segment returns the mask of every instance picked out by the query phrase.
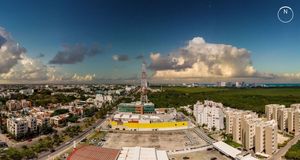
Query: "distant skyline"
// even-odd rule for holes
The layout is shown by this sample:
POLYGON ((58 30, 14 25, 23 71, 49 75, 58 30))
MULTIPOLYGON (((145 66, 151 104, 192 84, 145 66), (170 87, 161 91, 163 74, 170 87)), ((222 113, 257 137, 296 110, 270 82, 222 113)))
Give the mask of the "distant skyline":
POLYGON ((152 82, 198 82, 235 81, 258 82, 276 82, 291 83, 300 82, 300 28, 300 21, 298 15, 300 11, 300 2, 289 0, 268 0, 264 1, 254 0, 248 1, 234 0, 222 1, 212 0, 194 1, 190 0, 186 1, 130 0, 124 1, 118 0, 106 1, 60 0, 45 1, 31 0, 27 1, 1 0, 0 20, 0 83, 34 83, 87 82, 91 83, 106 82, 131 82, 139 79, 142 60, 146 61, 148 66, 148 75, 152 82), (285 24, 280 22, 277 18, 277 12, 280 7, 286 5, 290 6, 296 14, 292 22, 285 24))

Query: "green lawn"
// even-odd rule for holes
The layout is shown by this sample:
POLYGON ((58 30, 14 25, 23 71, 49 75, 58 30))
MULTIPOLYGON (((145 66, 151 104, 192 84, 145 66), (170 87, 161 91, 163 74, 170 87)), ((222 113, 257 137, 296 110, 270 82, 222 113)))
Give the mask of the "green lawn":
POLYGON ((287 159, 300 160, 300 142, 299 140, 296 144, 291 147, 285 155, 286 160, 287 159))
POLYGON ((224 142, 231 146, 235 148, 242 147, 242 145, 231 140, 225 140, 224 142))
POLYGON ((99 139, 103 138, 106 134, 106 132, 100 131, 95 131, 92 135, 87 138, 90 139, 95 139, 95 138, 99 139))
POLYGON ((213 88, 197 87, 193 88, 179 87, 163 87, 164 92, 150 93, 148 98, 158 107, 176 107, 191 104, 195 104, 199 99, 200 101, 207 100, 211 100, 222 103, 226 106, 229 106, 235 108, 247 110, 252 110, 259 113, 264 113, 264 106, 267 104, 276 103, 283 104, 287 106, 293 103, 300 103, 300 88, 245 88, 241 89, 235 88, 213 88))

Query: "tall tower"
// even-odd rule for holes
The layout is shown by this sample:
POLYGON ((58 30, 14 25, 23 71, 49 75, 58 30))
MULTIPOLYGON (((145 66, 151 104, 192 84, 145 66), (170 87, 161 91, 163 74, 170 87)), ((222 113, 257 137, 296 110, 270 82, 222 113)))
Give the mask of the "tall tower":
POLYGON ((147 91, 147 84, 148 86, 147 81, 146 65, 145 62, 143 62, 142 65, 141 81, 141 97, 140 99, 142 104, 146 103, 148 102, 147 91))

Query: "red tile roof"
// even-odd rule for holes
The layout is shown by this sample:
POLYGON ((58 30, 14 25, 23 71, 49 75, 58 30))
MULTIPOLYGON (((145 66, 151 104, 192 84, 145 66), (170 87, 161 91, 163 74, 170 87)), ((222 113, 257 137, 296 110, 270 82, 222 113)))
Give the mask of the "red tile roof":
POLYGON ((85 146, 83 147, 78 149, 72 152, 68 158, 66 159, 69 160, 116 160, 118 157, 120 150, 115 149, 111 149, 94 146, 85 146))

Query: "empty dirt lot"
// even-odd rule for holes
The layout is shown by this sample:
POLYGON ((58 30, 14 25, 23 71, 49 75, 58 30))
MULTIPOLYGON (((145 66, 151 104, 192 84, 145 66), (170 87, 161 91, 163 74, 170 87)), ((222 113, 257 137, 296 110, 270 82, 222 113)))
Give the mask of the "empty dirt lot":
POLYGON ((109 133, 105 136, 106 141, 103 146, 104 147, 111 148, 120 149, 123 147, 132 147, 136 146, 147 147, 154 147, 158 149, 169 150, 179 150, 188 147, 194 147, 203 146, 207 144, 207 143, 197 136, 194 132, 188 131, 173 131, 171 132, 153 132, 145 133, 131 132, 123 133, 115 132, 109 133))

